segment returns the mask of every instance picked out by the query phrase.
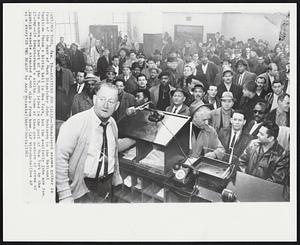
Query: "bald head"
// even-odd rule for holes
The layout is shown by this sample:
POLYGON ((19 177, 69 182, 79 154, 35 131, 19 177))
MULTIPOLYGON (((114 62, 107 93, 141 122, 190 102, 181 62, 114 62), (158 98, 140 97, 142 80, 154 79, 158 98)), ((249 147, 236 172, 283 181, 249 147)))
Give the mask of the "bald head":
POLYGON ((194 113, 193 118, 193 124, 199 128, 203 129, 203 128, 207 126, 211 116, 211 111, 208 107, 204 106, 202 106, 194 113))

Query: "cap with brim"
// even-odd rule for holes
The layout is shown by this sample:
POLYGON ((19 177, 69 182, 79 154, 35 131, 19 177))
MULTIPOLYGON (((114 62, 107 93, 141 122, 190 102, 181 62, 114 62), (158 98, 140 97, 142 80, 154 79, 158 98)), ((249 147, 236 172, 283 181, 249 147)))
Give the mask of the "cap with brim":
POLYGON ((173 89, 170 93, 172 97, 173 96, 175 92, 179 92, 183 93, 184 96, 187 97, 187 95, 186 91, 182 90, 184 89, 178 88, 174 90, 173 89))
POLYGON ((137 56, 137 58, 145 58, 145 55, 143 53, 139 53, 137 56))
POLYGON ((198 111, 200 108, 205 107, 206 107, 211 110, 211 104, 206 104, 201 100, 200 100, 196 103, 192 103, 190 106, 190 115, 193 116, 197 110, 198 111))
POLYGON ((234 98, 232 92, 226 91, 224 92, 223 93, 221 99, 222 100, 228 100, 229 99, 234 100, 234 98))
POLYGON ((106 69, 106 73, 112 72, 116 74, 115 69, 114 71, 113 67, 109 66, 111 67, 109 67, 106 69))
POLYGON ((123 68, 127 68, 131 69, 131 66, 130 65, 125 63, 126 64, 123 64, 122 68, 125 69, 123 68))
POLYGON ((239 64, 243 64, 241 65, 247 66, 247 62, 243 59, 239 59, 236 63, 236 68, 239 64))
POLYGON ((204 86, 202 82, 199 83, 198 83, 192 88, 192 92, 194 92, 195 89, 198 88, 202 88, 202 90, 204 90, 204 86))
POLYGON ((100 79, 96 76, 92 74, 87 74, 85 78, 84 77, 84 82, 89 81, 101 82, 100 81, 100 79))
POLYGON ((149 72, 152 72, 150 71, 154 70, 158 73, 161 71, 157 68, 155 67, 151 67, 153 68, 149 68, 149 72))
POLYGON ((167 62, 176 62, 177 60, 177 58, 175 57, 168 57, 167 60, 167 62))
POLYGON ((171 74, 165 71, 164 71, 160 73, 158 78, 160 79, 164 76, 168 76, 169 78, 170 75, 171 74))
POLYGON ((233 72, 232 69, 228 68, 225 68, 222 73, 223 76, 226 72, 230 72, 233 76, 233 72))

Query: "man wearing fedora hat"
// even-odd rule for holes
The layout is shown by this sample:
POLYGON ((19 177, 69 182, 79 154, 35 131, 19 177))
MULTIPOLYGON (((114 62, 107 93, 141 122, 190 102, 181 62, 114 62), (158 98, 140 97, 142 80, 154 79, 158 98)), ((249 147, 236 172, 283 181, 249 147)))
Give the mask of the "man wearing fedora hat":
POLYGON ((193 117, 192 122, 193 122, 191 139, 192 147, 190 157, 195 158, 199 158, 202 154, 206 157, 217 159, 222 159, 225 151, 218 137, 216 130, 211 126, 209 124, 211 110, 207 105, 203 104, 199 104, 199 105, 191 110, 191 116, 193 117))
POLYGON ((233 110, 232 108, 234 103, 234 98, 232 92, 224 91, 221 98, 221 107, 216 109, 212 111, 211 116, 211 120, 213 128, 217 131, 217 134, 221 128, 225 128, 230 126, 231 112, 232 114, 233 110))
POLYGON ((107 66, 106 73, 106 78, 101 81, 102 82, 110 83, 114 83, 116 77, 116 73, 115 69, 111 66, 109 66, 108 68, 107 66))
POLYGON ((242 86, 247 83, 251 82, 255 82, 256 76, 256 74, 251 72, 247 71, 248 65, 247 61, 246 61, 243 59, 239 59, 236 63, 236 68, 238 73, 236 77, 236 84, 242 86))
POLYGON ((242 87, 234 83, 233 82, 233 76, 234 74, 231 68, 225 66, 222 72, 222 80, 221 84, 218 85, 218 91, 217 95, 220 99, 222 96, 222 95, 225 91, 230 92, 232 93, 234 98, 235 98, 235 102, 233 106, 234 109, 237 108, 240 102, 240 100, 242 96, 242 87))
POLYGON ((74 96, 72 105, 71 110, 72 115, 74 115, 78 113, 89 109, 92 107, 93 107, 93 100, 95 84, 98 82, 99 84, 99 79, 95 76, 91 74, 90 74, 86 76, 84 80, 84 86, 81 92, 82 93, 79 93, 74 96))
POLYGON ((171 105, 167 107, 165 111, 174 113, 175 114, 179 114, 189 116, 190 114, 189 108, 188 106, 184 104, 184 102, 186 98, 186 94, 184 90, 180 88, 176 88, 178 89, 171 91, 171 95, 172 97, 171 101, 172 101, 171 105))

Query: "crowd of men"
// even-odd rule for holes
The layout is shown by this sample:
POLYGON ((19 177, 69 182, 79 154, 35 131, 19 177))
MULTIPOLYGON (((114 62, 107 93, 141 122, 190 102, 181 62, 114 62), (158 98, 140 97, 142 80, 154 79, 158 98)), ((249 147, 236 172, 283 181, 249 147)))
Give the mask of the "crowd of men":
POLYGON ((125 117, 136 113, 136 108, 150 101, 152 108, 162 111, 191 116, 193 124, 191 157, 198 157, 202 154, 208 157, 229 161, 228 156, 233 153, 235 163, 240 171, 277 183, 289 186, 289 141, 290 111, 289 45, 280 41, 272 50, 266 41, 249 38, 247 42, 237 41, 234 37, 228 40, 218 33, 206 43, 197 43, 193 40, 187 40, 181 45, 175 39, 174 43, 166 32, 161 49, 156 49, 151 56, 146 56, 139 46, 128 42, 127 37, 120 41, 119 49, 117 55, 110 56, 110 50, 102 46, 96 41, 90 52, 81 51, 76 43, 72 43, 69 50, 62 37, 57 46, 56 71, 56 119, 63 121, 74 115, 93 108, 95 102, 94 98, 101 84, 109 84, 116 87, 118 94, 118 105, 111 115, 117 123, 125 117))

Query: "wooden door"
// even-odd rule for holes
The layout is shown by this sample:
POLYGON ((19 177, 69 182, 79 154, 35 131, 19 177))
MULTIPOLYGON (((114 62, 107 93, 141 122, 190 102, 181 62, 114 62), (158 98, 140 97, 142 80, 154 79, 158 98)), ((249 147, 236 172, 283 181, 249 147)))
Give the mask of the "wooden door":
POLYGON ((118 26, 116 25, 92 25, 88 27, 91 34, 92 33, 94 37, 102 42, 104 47, 107 47, 110 51, 111 55, 117 54, 118 50, 118 26))
POLYGON ((146 56, 149 57, 153 54, 155 49, 159 49, 160 51, 162 44, 162 34, 160 33, 158 34, 143 34, 143 39, 144 49, 143 49, 146 56))

